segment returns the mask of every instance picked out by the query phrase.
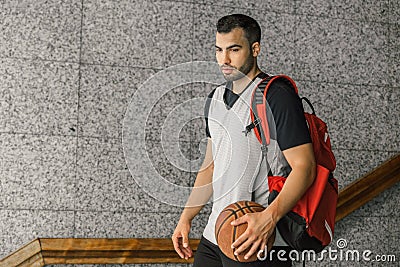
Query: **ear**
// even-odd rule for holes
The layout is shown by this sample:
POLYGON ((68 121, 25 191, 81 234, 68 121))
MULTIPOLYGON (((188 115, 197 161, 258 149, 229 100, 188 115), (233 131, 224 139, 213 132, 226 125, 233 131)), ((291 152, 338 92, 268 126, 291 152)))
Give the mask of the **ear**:
POLYGON ((252 53, 253 57, 257 57, 259 55, 260 51, 260 43, 258 42, 254 42, 252 45, 252 53))

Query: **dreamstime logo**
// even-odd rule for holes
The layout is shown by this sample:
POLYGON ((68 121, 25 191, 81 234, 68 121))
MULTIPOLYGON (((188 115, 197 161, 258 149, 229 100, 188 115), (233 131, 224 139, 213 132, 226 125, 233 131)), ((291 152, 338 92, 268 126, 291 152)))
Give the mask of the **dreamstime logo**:
POLYGON ((339 238, 341 239, 338 239, 336 244, 339 249, 342 249, 347 247, 347 240, 343 238, 339 238))
MULTIPOLYGON (((163 125, 156 125, 151 119, 153 108, 166 99, 176 100, 179 96, 173 95, 174 89, 182 87, 190 91, 196 83, 202 85, 211 84, 213 89, 226 82, 217 63, 213 62, 196 61, 177 65, 158 72, 142 84, 135 92, 127 108, 123 123, 122 140, 125 159, 130 172, 135 181, 147 194, 164 203, 175 206, 184 207, 193 188, 187 182, 183 184, 164 169, 162 174, 156 169, 161 167, 154 162, 154 158, 163 156, 167 163, 181 171, 197 173, 202 163, 202 158, 191 159, 184 156, 182 151, 180 134, 192 120, 204 121, 204 107, 207 93, 206 89, 201 97, 190 97, 172 107, 168 107, 168 114, 163 114, 165 120, 157 123, 163 125), (161 142, 161 147, 151 147, 152 143, 147 141, 146 137, 154 128, 161 129, 161 134, 157 137, 161 142)), ((229 162, 234 154, 230 133, 219 120, 219 118, 208 117, 209 124, 217 125, 227 136, 227 143, 223 145, 223 149, 227 149, 230 154, 229 162)), ((231 111, 237 122, 240 135, 246 125, 235 111, 231 111)), ((253 152, 248 144, 248 151, 241 151, 247 157, 253 152)), ((218 149, 222 148, 213 145, 213 156, 219 153, 218 149)), ((224 183, 218 180, 223 174, 219 177, 213 176, 213 183, 219 182, 224 183)), ((232 188, 238 184, 241 177, 233 182, 232 188)), ((225 107, 224 101, 219 101, 218 105, 225 107)), ((205 136, 204 128, 198 130, 205 136)), ((206 203, 194 203, 193 206, 202 205, 206 203)), ((201 190, 205 188, 196 186, 196 190, 201 190)), ((262 151, 258 143, 258 152, 262 151)), ((161 107, 162 112, 166 113, 165 109, 161 107)))
MULTIPOLYGON (((392 254, 376 254, 374 255, 372 251, 367 249, 362 251, 351 249, 347 249, 348 244, 347 239, 341 238, 337 240, 336 245, 337 249, 334 249, 330 246, 320 252, 318 256, 314 250, 305 250, 301 252, 295 250, 291 250, 288 252, 285 250, 281 250, 277 251, 273 249, 268 252, 268 254, 263 254, 262 249, 257 255, 258 259, 262 261, 266 260, 268 256, 271 261, 275 256, 281 261, 323 261, 327 260, 332 261, 353 261, 358 262, 362 261, 369 262, 396 262, 396 257, 392 254)), ((266 246, 264 251, 268 251, 266 246)))

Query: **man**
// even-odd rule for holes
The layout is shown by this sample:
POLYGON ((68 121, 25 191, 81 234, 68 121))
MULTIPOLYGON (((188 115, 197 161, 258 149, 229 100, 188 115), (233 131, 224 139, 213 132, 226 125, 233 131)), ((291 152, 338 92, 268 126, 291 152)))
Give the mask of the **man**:
MULTIPOLYGON (((221 18, 217 23, 216 44, 216 57, 227 83, 213 90, 208 97, 205 110, 208 141, 204 162, 196 178, 194 187, 172 237, 175 249, 180 257, 187 259, 193 255, 188 238, 192 220, 199 212, 209 198, 213 197, 213 207, 195 256, 194 266, 216 266, 292 266, 287 253, 286 260, 281 260, 275 256, 271 262, 268 257, 266 261, 257 260, 250 265, 230 260, 219 249, 214 236, 216 218, 225 206, 240 200, 252 200, 266 206, 264 211, 245 215, 235 221, 234 225, 248 223, 247 230, 233 243, 236 253, 240 254, 249 249, 243 256, 248 257, 264 249, 279 220, 294 206, 314 180, 315 174, 315 161, 311 142, 300 99, 290 87, 279 81, 273 83, 267 95, 267 100, 276 124, 276 136, 272 137, 268 155, 269 170, 263 158, 259 143, 253 132, 245 136, 242 131, 250 123, 249 102, 255 86, 266 74, 261 71, 256 63, 260 50, 261 28, 255 20, 243 14, 233 14, 221 18), (284 187, 275 200, 269 206, 267 202, 268 194, 267 176, 269 172, 278 175, 287 177, 284 187)), ((283 248, 289 251, 278 230, 273 249, 277 251, 283 248)))

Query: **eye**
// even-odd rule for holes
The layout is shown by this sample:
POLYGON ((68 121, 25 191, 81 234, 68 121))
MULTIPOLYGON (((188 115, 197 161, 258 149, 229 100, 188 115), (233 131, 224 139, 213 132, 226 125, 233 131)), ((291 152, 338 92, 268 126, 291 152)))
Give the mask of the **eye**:
POLYGON ((239 48, 233 48, 232 51, 235 52, 239 52, 239 48))
POLYGON ((223 50, 220 48, 216 48, 216 52, 221 52, 223 50))

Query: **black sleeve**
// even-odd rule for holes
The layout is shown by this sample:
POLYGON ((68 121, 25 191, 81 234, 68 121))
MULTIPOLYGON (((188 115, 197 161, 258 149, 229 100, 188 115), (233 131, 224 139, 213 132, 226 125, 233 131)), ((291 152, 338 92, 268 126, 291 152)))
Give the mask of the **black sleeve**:
POLYGON ((211 138, 211 135, 209 131, 208 121, 208 117, 209 111, 211 100, 216 89, 213 89, 209 94, 207 97, 204 110, 204 115, 206 127, 206 136, 210 138, 211 138))
POLYGON ((267 101, 271 109, 275 121, 277 138, 278 145, 282 151, 302 144, 311 143, 311 139, 304 114, 304 111, 301 100, 292 87, 280 80, 276 80, 271 85, 267 94, 267 101))

